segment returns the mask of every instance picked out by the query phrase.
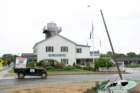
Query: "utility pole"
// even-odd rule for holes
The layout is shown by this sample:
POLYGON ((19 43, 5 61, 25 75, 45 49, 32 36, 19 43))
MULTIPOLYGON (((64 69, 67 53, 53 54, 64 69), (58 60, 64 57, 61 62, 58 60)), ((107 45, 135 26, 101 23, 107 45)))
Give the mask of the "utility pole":
POLYGON ((120 79, 122 80, 123 79, 119 66, 118 62, 116 62, 115 58, 114 60, 115 53, 111 39, 108 29, 106 24, 102 10, 100 10, 100 11, 103 21, 106 31, 108 38, 111 48, 113 55, 113 59, 116 65, 120 79))

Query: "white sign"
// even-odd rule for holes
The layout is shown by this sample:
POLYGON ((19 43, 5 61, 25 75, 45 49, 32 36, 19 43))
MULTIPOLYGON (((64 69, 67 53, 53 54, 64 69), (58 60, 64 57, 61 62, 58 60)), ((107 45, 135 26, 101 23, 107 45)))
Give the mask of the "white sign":
POLYGON ((48 54, 49 57, 65 57, 67 55, 65 54, 48 54))
POLYGON ((35 72, 35 69, 30 69, 30 72, 35 72))
POLYGON ((27 58, 19 57, 17 57, 16 60, 15 68, 26 68, 27 60, 27 58))

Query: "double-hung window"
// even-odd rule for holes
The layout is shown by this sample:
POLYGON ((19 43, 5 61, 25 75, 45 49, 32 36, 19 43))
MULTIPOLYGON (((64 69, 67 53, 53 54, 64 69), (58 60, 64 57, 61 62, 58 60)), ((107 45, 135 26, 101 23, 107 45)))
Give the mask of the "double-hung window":
POLYGON ((68 47, 66 46, 62 46, 61 48, 61 52, 68 52, 68 47))
POLYGON ((78 53, 82 53, 82 49, 81 48, 77 48, 76 51, 78 53))
POLYGON ((53 46, 46 46, 46 52, 53 52, 54 51, 53 46))

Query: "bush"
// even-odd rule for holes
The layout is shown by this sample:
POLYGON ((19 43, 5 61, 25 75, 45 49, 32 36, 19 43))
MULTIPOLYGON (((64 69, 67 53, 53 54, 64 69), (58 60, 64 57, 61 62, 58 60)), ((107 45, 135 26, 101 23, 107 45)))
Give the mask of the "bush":
POLYGON ((73 67, 77 68, 75 69, 81 69, 83 68, 77 65, 73 67))
POLYGON ((80 69, 75 68, 77 67, 70 66, 66 66, 62 68, 63 67, 57 67, 57 68, 54 66, 48 66, 47 69, 49 71, 79 71, 80 69))
POLYGON ((99 67, 107 67, 108 68, 113 66, 113 63, 110 62, 110 59, 100 58, 96 60, 95 61, 95 70, 98 70, 99 67))
POLYGON ((47 69, 47 70, 52 71, 56 71, 56 68, 52 66, 48 66, 47 69))
POLYGON ((81 68, 83 67, 78 66, 75 64, 72 66, 68 65, 70 66, 65 66, 65 64, 59 62, 55 62, 55 64, 51 65, 53 64, 48 64, 47 61, 39 61, 41 62, 37 63, 37 66, 39 66, 47 68, 47 70, 52 71, 78 71, 82 69, 83 70, 95 71, 93 70, 95 69, 91 67, 87 67, 81 68))
POLYGON ((68 66, 64 67, 65 72, 66 71, 68 71, 79 70, 75 67, 71 66, 68 66))
POLYGON ((93 71, 96 70, 92 67, 83 67, 83 70, 93 71))
POLYGON ((127 67, 134 68, 140 67, 140 64, 131 64, 127 65, 127 67))
POLYGON ((39 62, 35 65, 37 66, 47 68, 47 66, 46 62, 42 61, 39 62))
POLYGON ((58 63, 53 66, 57 69, 64 69, 65 65, 62 63, 58 63))
POLYGON ((25 65, 29 68, 34 68, 36 66, 36 62, 32 61, 33 62, 27 62, 27 65, 25 65))

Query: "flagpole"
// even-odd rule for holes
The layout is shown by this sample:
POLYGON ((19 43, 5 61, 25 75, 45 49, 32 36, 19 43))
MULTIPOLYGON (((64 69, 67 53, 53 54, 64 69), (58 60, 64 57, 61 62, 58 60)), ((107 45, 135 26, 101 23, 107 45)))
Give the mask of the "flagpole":
POLYGON ((115 53, 111 39, 108 29, 106 24, 102 10, 100 8, 100 11, 103 21, 106 31, 109 41, 112 51, 113 55, 113 59, 117 67, 118 73, 121 80, 123 79, 119 66, 117 61, 116 63, 116 60, 114 59, 115 53))
POLYGON ((93 30, 94 32, 93 21, 91 27, 90 37, 92 44, 92 46, 93 50, 92 48, 93 54, 93 64, 94 62, 94 34, 93 30))
POLYGON ((94 33, 93 29, 94 31, 93 26, 93 22, 92 24, 92 36, 93 48, 93 64, 95 62, 94 53, 94 45, 95 47, 94 42, 94 33))

